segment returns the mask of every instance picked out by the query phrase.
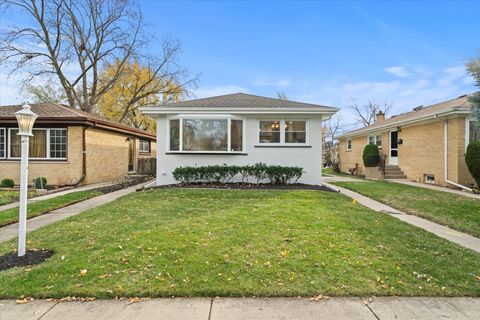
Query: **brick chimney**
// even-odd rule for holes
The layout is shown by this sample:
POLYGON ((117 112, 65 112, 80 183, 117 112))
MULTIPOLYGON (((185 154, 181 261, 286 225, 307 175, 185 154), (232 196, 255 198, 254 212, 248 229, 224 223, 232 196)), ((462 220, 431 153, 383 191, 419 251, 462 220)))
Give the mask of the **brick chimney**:
POLYGON ((376 113, 375 119, 375 123, 384 121, 385 119, 385 115, 382 111, 378 111, 380 112, 376 113))

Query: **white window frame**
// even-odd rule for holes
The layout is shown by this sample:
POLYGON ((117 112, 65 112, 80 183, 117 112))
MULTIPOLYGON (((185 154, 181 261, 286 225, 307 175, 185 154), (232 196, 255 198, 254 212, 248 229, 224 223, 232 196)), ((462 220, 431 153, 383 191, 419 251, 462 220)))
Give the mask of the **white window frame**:
POLYGON ((186 114, 184 115, 179 115, 168 117, 166 118, 167 123, 166 127, 167 131, 166 133, 167 141, 167 152, 172 153, 196 153, 200 154, 204 153, 233 154, 242 154, 246 152, 246 118, 230 115, 206 114, 186 114), (227 151, 211 151, 207 150, 201 151, 183 151, 183 119, 192 120, 227 120, 227 138, 228 142, 227 147, 227 151), (242 120, 242 151, 231 151, 231 120, 242 120), (179 150, 170 150, 170 120, 179 120, 179 150))
POLYGON ((470 142, 470 123, 471 121, 475 121, 477 120, 472 117, 466 117, 465 120, 465 151, 466 151, 468 146, 470 142))
POLYGON ((278 118, 276 119, 258 119, 256 124, 257 132, 257 136, 256 140, 257 146, 309 146, 309 119, 282 118, 278 118), (286 143, 285 140, 285 132, 286 134, 285 125, 285 121, 301 121, 305 122, 305 143, 286 143), (280 122, 280 142, 276 143, 264 143, 260 142, 260 122, 264 122, 268 121, 274 122, 276 121, 280 122))
POLYGON ((382 149, 383 145, 383 139, 382 134, 371 134, 373 135, 368 135, 367 138, 367 145, 370 144, 370 138, 373 138, 375 146, 376 144, 379 149, 382 149), (380 137, 381 142, 382 140, 382 145, 380 146, 378 146, 378 141, 377 137, 380 137))
MULTIPOLYGON (((42 130, 46 131, 46 156, 45 158, 29 157, 29 160, 41 160, 54 161, 58 160, 62 161, 63 160, 67 160, 68 156, 68 129, 66 128, 33 128, 33 130, 42 130), (54 157, 50 157, 50 130, 65 130, 66 132, 66 149, 67 147, 66 153, 67 157, 59 158, 54 157)), ((7 148, 8 152, 8 159, 21 159, 21 157, 12 157, 11 154, 11 143, 12 135, 11 131, 14 130, 18 130, 18 128, 8 128, 8 138, 7 140, 8 144, 7 148)))
POLYGON ((352 149, 352 139, 346 139, 346 151, 351 151, 352 149))
POLYGON ((139 139, 139 152, 142 153, 150 153, 151 151, 151 142, 148 140, 143 139, 139 139), (142 143, 146 143, 148 147, 148 150, 142 150, 142 143))
POLYGON ((3 131, 3 155, 0 159, 5 159, 7 156, 7 133, 6 128, 0 128, 0 131, 3 131))

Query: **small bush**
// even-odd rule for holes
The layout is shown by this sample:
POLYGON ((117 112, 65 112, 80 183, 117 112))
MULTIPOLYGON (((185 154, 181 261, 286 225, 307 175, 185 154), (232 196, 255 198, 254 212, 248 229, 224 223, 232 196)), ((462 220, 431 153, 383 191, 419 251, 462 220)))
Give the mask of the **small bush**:
POLYGON ((303 168, 299 167, 292 167, 272 165, 268 165, 261 163, 257 163, 253 165, 237 166, 235 165, 229 166, 225 164, 222 166, 218 165, 194 167, 178 167, 173 172, 173 176, 175 180, 181 183, 203 182, 216 183, 229 183, 236 175, 240 178, 242 182, 247 182, 250 178, 255 179, 257 183, 259 183, 264 180, 268 180, 272 184, 276 185, 281 184, 287 184, 293 182, 297 182, 299 178, 303 175, 303 168))
POLYGON ((37 189, 45 189, 47 185, 47 179, 44 177, 37 177, 33 179, 32 183, 34 188, 37 189))
POLYGON ((467 150, 465 156, 465 160, 468 168, 472 176, 476 182, 478 187, 480 188, 480 141, 476 142, 473 142, 468 145, 467 150))
POLYGON ((3 179, 0 183, 0 186, 4 188, 13 188, 15 184, 13 179, 7 178, 3 179))
POLYGON ((378 164, 380 159, 378 147, 373 144, 369 144, 365 146, 363 153, 363 158, 364 166, 367 167, 376 167, 378 164))

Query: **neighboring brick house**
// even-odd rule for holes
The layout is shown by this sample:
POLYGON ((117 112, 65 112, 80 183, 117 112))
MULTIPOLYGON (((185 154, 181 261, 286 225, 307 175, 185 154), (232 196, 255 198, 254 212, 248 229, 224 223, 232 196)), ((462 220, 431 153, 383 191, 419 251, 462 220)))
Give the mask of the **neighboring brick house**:
POLYGON ((474 181, 469 172, 464 159, 465 152, 469 142, 480 140, 480 133, 473 119, 470 115, 470 105, 466 95, 457 98, 425 107, 421 106, 414 108, 413 111, 398 115, 385 119, 383 114, 377 114, 376 122, 372 125, 345 133, 339 137, 340 145, 340 168, 342 172, 347 172, 358 164, 360 173, 364 173, 362 155, 365 145, 369 143, 379 145, 380 153, 385 156, 386 172, 386 178, 405 177, 412 180, 443 185, 457 185, 470 186, 474 181))
MULTIPOLYGON (((33 130, 33 137, 30 138, 29 160, 29 182, 35 177, 46 177, 49 184, 58 185, 87 184, 114 180, 136 172, 140 159, 155 157, 156 150, 155 143, 156 139, 154 134, 111 121, 99 116, 76 110, 58 104, 48 103, 46 104, 31 104, 31 110, 39 116, 36 121, 33 130)), ((14 113, 22 108, 19 104, 9 106, 0 106, 0 180, 4 178, 12 178, 17 184, 19 180, 20 152, 20 140, 16 133, 17 123, 14 113)))

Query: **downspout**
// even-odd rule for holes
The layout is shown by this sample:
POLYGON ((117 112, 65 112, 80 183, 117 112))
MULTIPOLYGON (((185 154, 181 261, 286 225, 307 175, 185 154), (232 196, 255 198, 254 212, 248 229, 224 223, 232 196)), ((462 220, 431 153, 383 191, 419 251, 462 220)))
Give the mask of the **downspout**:
POLYGON ((445 175, 445 180, 447 183, 457 187, 468 191, 473 192, 473 190, 472 189, 462 185, 449 180, 448 179, 448 120, 444 120, 444 159, 445 167, 444 171, 445 175))

